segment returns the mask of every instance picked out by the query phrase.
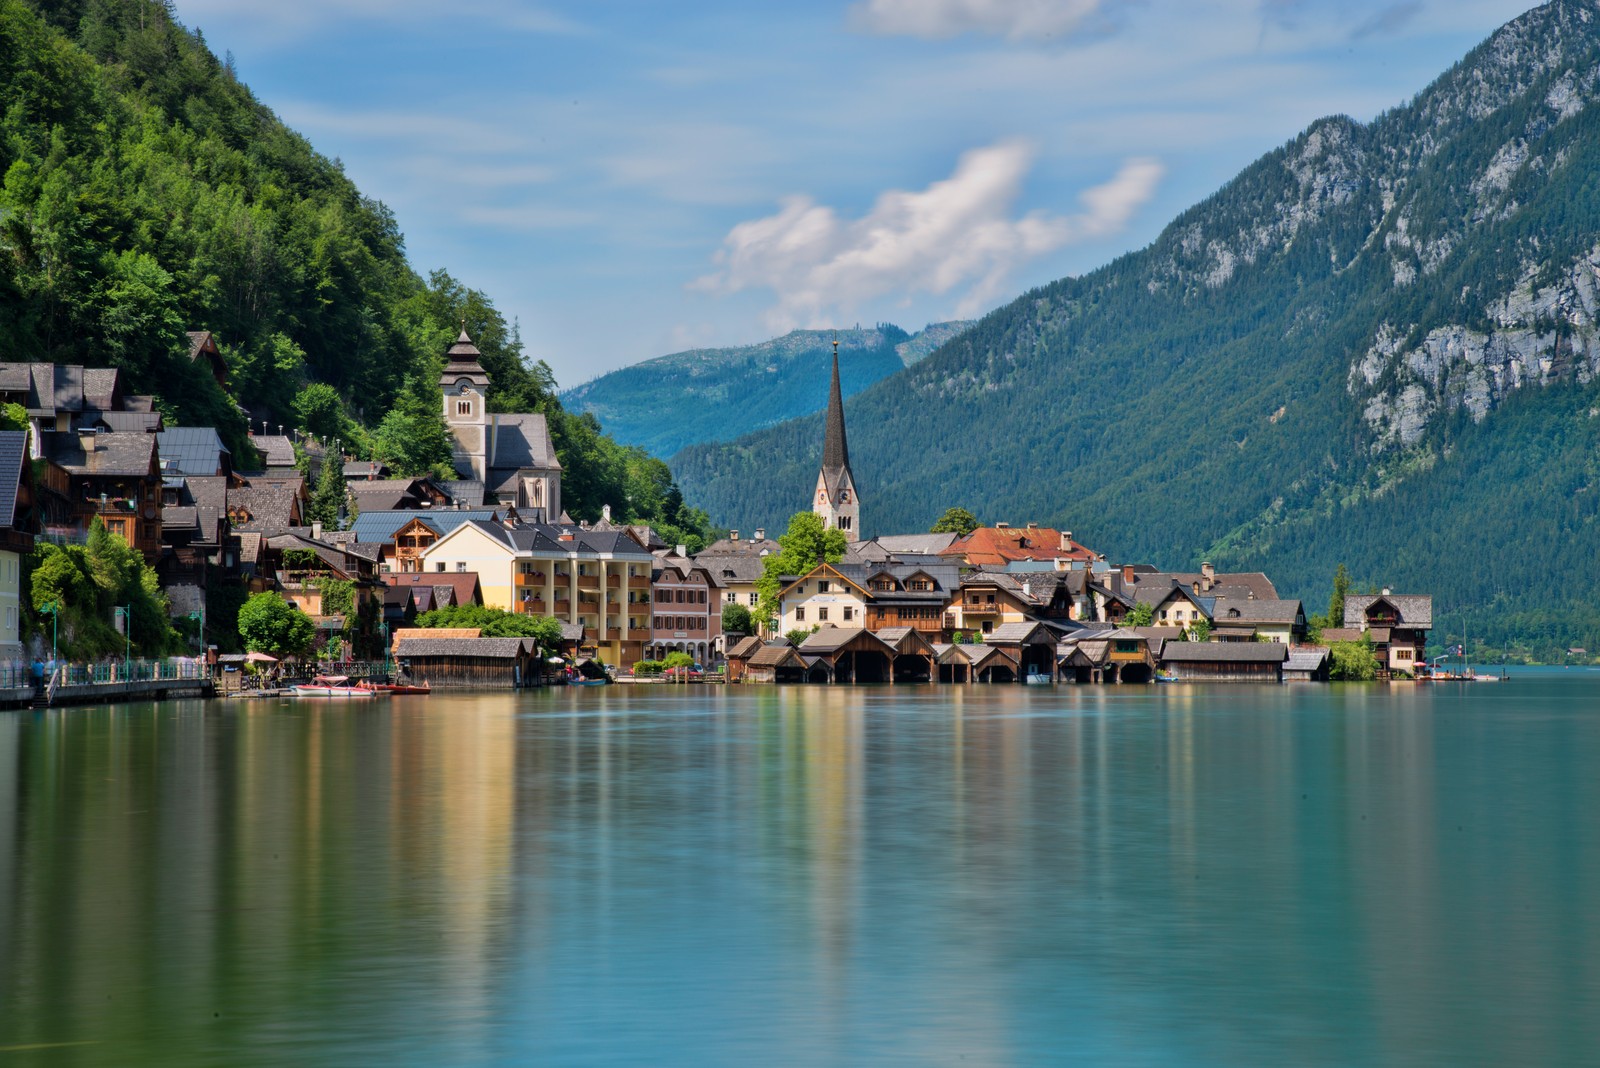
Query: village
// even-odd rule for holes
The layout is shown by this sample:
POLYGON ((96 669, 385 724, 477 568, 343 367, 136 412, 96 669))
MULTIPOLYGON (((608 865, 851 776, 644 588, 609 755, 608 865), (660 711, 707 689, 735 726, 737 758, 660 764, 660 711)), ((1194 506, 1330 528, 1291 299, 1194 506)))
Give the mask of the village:
MULTIPOLYGON (((83 545, 97 524, 138 552, 154 571, 175 619, 192 621, 198 673, 237 689, 255 653, 220 653, 205 640, 208 591, 221 582, 275 595, 311 620, 323 656, 382 659, 434 684, 497 687, 534 685, 586 673, 589 681, 673 680, 748 683, 1023 683, 1142 684, 1158 681, 1327 681, 1333 668, 1330 647, 1342 642, 1370 648, 1378 678, 1408 678, 1426 671, 1426 644, 1433 622, 1430 596, 1382 592, 1345 597, 1342 618, 1314 633, 1302 601, 1282 598, 1266 574, 1166 570, 1154 563, 1118 563, 1064 531, 1027 522, 862 538, 863 501, 850 465, 836 350, 828 389, 822 460, 814 497, 800 524, 842 536, 843 553, 758 587, 782 544, 765 529, 734 531, 697 552, 666 543, 647 526, 612 521, 609 506, 596 522, 575 522, 561 509, 561 465, 542 414, 492 414, 486 403, 490 380, 465 329, 448 351, 440 383, 443 418, 453 437, 456 479, 395 478, 379 463, 351 459, 307 436, 251 424, 259 470, 239 470, 216 428, 168 426, 152 397, 128 393, 117 370, 42 363, 0 363, 0 403, 26 411, 27 429, 0 432, 0 651, 13 701, 29 696, 43 660, 56 680, 56 655, 39 628, 24 647, 22 611, 59 614, 59 605, 23 603, 34 541, 83 545), (484 636, 478 628, 417 626, 418 616, 462 605, 556 620, 560 638, 544 650, 531 638, 484 636), (351 520, 337 529, 306 518, 311 489, 302 458, 341 465, 351 520)), ((192 366, 225 386, 227 371, 212 334, 190 334, 192 366)))

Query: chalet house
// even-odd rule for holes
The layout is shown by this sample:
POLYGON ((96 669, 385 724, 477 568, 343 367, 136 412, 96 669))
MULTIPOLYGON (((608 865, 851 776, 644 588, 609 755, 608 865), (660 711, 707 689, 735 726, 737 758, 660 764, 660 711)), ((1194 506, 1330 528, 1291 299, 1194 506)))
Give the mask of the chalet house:
POLYGON ((380 571, 398 574, 421 571, 424 551, 440 538, 462 524, 474 521, 500 522, 504 517, 500 509, 479 509, 449 508, 418 513, 414 510, 361 510, 349 528, 360 541, 382 545, 380 571))
POLYGON ((816 625, 851 629, 865 626, 865 607, 873 596, 860 582, 858 577, 847 576, 835 565, 822 563, 807 574, 794 579, 780 591, 778 631, 784 633, 798 629, 808 629, 816 625))
POLYGON ((657 552, 650 591, 651 630, 645 658, 660 659, 673 650, 695 656, 696 663, 705 664, 720 657, 722 649, 721 600, 716 581, 707 568, 683 554, 657 552))
POLYGON ((1432 624, 1432 597, 1427 595, 1395 595, 1386 590, 1380 595, 1350 595, 1346 597, 1344 619, 1345 628, 1358 628, 1371 639, 1382 672, 1414 673, 1419 663, 1425 661, 1425 647, 1432 624))
POLYGON ((355 503, 358 512, 431 509, 444 509, 452 503, 447 493, 429 479, 376 479, 347 483, 348 494, 355 503))
POLYGON ((755 584, 763 573, 765 557, 782 550, 777 542, 766 538, 764 528, 757 528, 754 538, 740 539, 740 530, 730 530, 729 537, 714 542, 695 556, 696 563, 706 567, 716 580, 725 604, 736 603, 753 608, 760 598, 755 584))
POLYGON ((35 521, 32 468, 27 455, 28 431, 2 431, 0 435, 0 660, 16 660, 22 657, 24 650, 21 640, 21 598, 23 561, 33 549, 35 521))
POLYGON ((1212 640, 1223 642, 1245 642, 1262 640, 1288 645, 1302 644, 1306 638, 1307 622, 1300 600, 1263 600, 1220 597, 1214 600, 1212 640))
POLYGON ((189 359, 196 370, 210 375, 222 389, 226 390, 228 378, 227 366, 213 333, 206 331, 189 331, 187 335, 189 342, 189 359))
POLYGON ((945 629, 946 606, 959 590, 958 568, 947 562, 924 564, 884 564, 846 570, 845 574, 855 574, 869 592, 870 600, 866 607, 866 626, 875 633, 902 627, 918 632, 931 642, 939 641, 945 629))
POLYGON ((86 368, 80 365, 0 362, 0 403, 17 403, 26 410, 34 435, 32 440, 33 458, 43 457, 43 435, 50 432, 75 433, 81 429, 131 433, 148 433, 162 429, 161 417, 150 396, 126 394, 118 368, 86 368))
POLYGON ((760 638, 753 636, 749 636, 739 640, 726 652, 726 678, 729 683, 736 683, 745 680, 750 659, 764 647, 760 638))
POLYGON ((1027 622, 1032 619, 1039 606, 1033 597, 1031 582, 1019 582, 1016 577, 1003 572, 981 571, 965 575, 947 606, 945 626, 946 631, 980 635, 987 634, 1006 624, 1027 622))
POLYGON ((1125 565, 1121 570, 1124 593, 1132 594, 1141 587, 1168 588, 1174 584, 1186 587, 1197 597, 1225 597, 1239 599, 1277 600, 1279 595, 1268 577, 1261 572, 1217 573, 1211 563, 1203 563, 1200 572, 1161 572, 1145 566, 1125 565))
POLYGON ((85 535, 97 516, 110 531, 141 552, 152 565, 160 558, 162 541, 161 498, 162 484, 156 434, 139 432, 100 432, 82 427, 76 431, 47 432, 40 435, 42 456, 65 475, 51 484, 51 488, 66 495, 58 511, 65 514, 68 527, 49 532, 77 538, 85 535))
POLYGON ((162 586, 168 593, 173 616, 181 616, 204 610, 205 592, 216 569, 231 570, 237 566, 237 552, 230 547, 226 509, 229 478, 222 476, 167 476, 162 480, 162 545, 160 557, 155 566, 162 586))
POLYGON ((1164 589, 1152 583, 1141 583, 1135 590, 1135 604, 1148 604, 1153 612, 1151 618, 1154 625, 1187 628, 1199 622, 1211 620, 1216 599, 1192 591, 1191 587, 1180 584, 1175 580, 1164 589))

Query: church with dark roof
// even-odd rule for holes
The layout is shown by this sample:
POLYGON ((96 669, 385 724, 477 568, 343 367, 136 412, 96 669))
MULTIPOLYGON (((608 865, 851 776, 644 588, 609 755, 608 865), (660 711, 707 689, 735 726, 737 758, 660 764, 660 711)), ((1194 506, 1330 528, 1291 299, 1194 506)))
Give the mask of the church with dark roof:
POLYGON ((813 511, 823 520, 825 528, 836 528, 842 531, 848 542, 858 541, 860 526, 860 503, 850 468, 843 410, 838 358, 838 342, 835 338, 831 384, 826 418, 823 458, 813 502, 813 511))
POLYGON ((463 480, 481 483, 487 496, 497 497, 501 504, 515 506, 520 514, 536 521, 555 522, 561 520, 561 471, 544 414, 490 414, 485 403, 490 381, 480 362, 481 355, 464 328, 457 340, 446 352, 447 364, 440 378, 444 419, 454 439, 452 463, 463 480))

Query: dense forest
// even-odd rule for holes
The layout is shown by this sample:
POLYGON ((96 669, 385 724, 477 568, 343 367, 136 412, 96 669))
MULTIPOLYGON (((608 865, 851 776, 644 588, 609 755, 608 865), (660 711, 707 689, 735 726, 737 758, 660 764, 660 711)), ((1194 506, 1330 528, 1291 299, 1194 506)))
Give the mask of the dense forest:
POLYGON ((595 414, 618 440, 666 456, 697 443, 730 440, 749 432, 821 410, 826 404, 833 341, 838 340, 843 395, 849 396, 919 360, 970 324, 952 322, 933 324, 913 335, 891 324, 836 330, 798 330, 757 345, 688 351, 656 358, 609 373, 560 394, 566 408, 595 414))
POLYGON ((437 383, 443 352, 464 323, 477 342, 492 380, 491 409, 545 413, 564 467, 563 498, 575 518, 596 518, 604 504, 660 527, 668 540, 700 541, 708 532, 704 514, 685 506, 666 464, 608 438, 595 418, 563 411, 548 366, 525 355, 516 323, 508 324, 489 298, 439 270, 424 278, 408 264, 398 222, 382 204, 362 195, 341 169, 280 122, 161 0, 0 0, 0 349, 8 360, 43 360, 122 368, 139 391, 155 393, 172 423, 217 426, 236 454, 249 456, 242 401, 251 417, 341 437, 348 452, 382 457, 405 474, 421 474, 446 459, 437 383), (229 397, 206 376, 185 373, 186 329, 215 332, 230 370, 229 397))
MULTIPOLYGON (((1340 116, 1319 121, 1171 223, 1154 244, 1087 275, 1046 285, 995 311, 919 364, 874 385, 846 403, 852 454, 866 533, 923 530, 950 504, 966 505, 989 520, 1054 523, 1119 560, 1269 570, 1283 592, 1320 608, 1337 563, 1346 562, 1357 582, 1435 594, 1437 633, 1557 658, 1571 644, 1600 650, 1600 618, 1591 593, 1600 586, 1600 340, 1595 327, 1600 277, 1600 20, 1586 4, 1552 3, 1512 22, 1408 104, 1364 124, 1340 116)), ((721 445, 688 447, 672 460, 685 489, 733 526, 769 525, 807 498, 819 461, 822 419, 814 415, 721 445)))

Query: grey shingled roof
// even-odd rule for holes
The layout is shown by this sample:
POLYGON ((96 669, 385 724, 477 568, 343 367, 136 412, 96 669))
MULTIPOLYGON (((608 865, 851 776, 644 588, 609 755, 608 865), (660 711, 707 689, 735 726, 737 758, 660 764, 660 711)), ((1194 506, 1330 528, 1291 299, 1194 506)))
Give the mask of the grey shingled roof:
POLYGON ((445 638, 423 638, 411 637, 406 640, 400 649, 400 655, 405 658, 430 657, 446 657, 513 659, 533 650, 533 643, 528 639, 513 637, 445 638))
POLYGON ((250 440, 252 445, 261 453, 264 464, 268 467, 294 467, 296 462, 292 439, 285 435, 253 435, 250 440))
POLYGON ((450 497, 453 502, 471 509, 481 508, 484 502, 486 490, 483 482, 474 479, 437 480, 435 484, 450 497))
POLYGON ((989 644, 1005 644, 1020 643, 1031 638, 1036 638, 1035 631, 1043 630, 1045 638, 1052 644, 1056 641, 1054 634, 1044 624, 1036 622, 1003 623, 984 636, 984 643, 989 644))
POLYGON ((288 530, 298 520, 298 496, 297 487, 286 482, 253 483, 230 489, 228 496, 228 509, 243 508, 249 517, 236 524, 237 529, 275 534, 288 530))
POLYGON ((361 542, 380 543, 392 542, 399 530, 414 519, 420 519, 427 526, 442 536, 469 522, 480 521, 495 522, 500 513, 493 509, 465 510, 446 509, 368 510, 363 509, 350 526, 350 531, 361 542))
POLYGON ((159 431, 164 426, 161 414, 156 412, 97 411, 90 415, 86 413, 83 422, 89 425, 104 425, 109 431, 150 433, 159 431))
POLYGON ((1346 598, 1344 620, 1346 627, 1359 627, 1365 624, 1365 611, 1372 604, 1380 599, 1388 601, 1397 608, 1399 615, 1399 626, 1413 628, 1432 628, 1432 595, 1397 595, 1350 595, 1346 598))
POLYGON ((1249 642, 1243 643, 1227 643, 1167 641, 1162 649, 1162 661, 1177 663, 1282 663, 1287 659, 1288 646, 1278 643, 1249 642))
POLYGON ((1318 671, 1330 655, 1326 648, 1292 649, 1285 663, 1285 670, 1306 671, 1318 671))
POLYGON ((560 464, 555 453, 545 418, 541 413, 496 416, 496 422, 492 469, 496 471, 516 470, 526 468, 560 470, 560 464))
POLYGON ((1242 600, 1218 597, 1211 617, 1217 625, 1272 624, 1292 624, 1300 617, 1302 603, 1298 600, 1242 600))
POLYGON ((14 528, 17 520, 16 512, 17 494, 23 474, 22 466, 27 460, 27 431, 0 431, 0 528, 14 528))
POLYGON ((785 643, 764 646, 749 657, 749 667, 779 667, 790 661, 794 661, 799 666, 804 666, 804 662, 794 648, 785 643))
POLYGON ((45 455, 72 474, 112 477, 145 477, 151 473, 156 454, 156 435, 141 433, 101 433, 92 435, 93 453, 83 449, 79 434, 75 432, 47 432, 41 435, 42 450, 45 455))
POLYGON ((764 646, 761 639, 754 636, 749 636, 736 643, 726 654, 729 659, 746 659, 752 656, 764 646))

